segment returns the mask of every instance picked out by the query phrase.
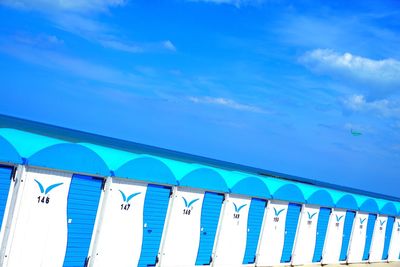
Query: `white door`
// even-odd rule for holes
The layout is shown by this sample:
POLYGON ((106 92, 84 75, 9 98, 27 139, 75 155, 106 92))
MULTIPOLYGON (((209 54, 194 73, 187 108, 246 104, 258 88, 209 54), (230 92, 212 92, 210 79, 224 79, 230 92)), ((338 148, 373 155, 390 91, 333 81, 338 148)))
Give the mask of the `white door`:
POLYGON ((292 265, 308 264, 312 262, 316 240, 317 226, 319 210, 319 207, 304 205, 301 212, 300 221, 295 243, 295 246, 292 258, 292 265))
POLYGON ((284 243, 285 231, 286 215, 288 206, 288 202, 275 201, 271 201, 267 206, 267 210, 265 214, 264 223, 262 230, 257 257, 256 258, 256 266, 271 266, 275 265, 280 264, 284 243))
POLYGON ((387 216, 385 216, 379 215, 375 223, 375 225, 371 246, 369 262, 377 262, 382 261, 382 256, 384 247, 385 235, 386 228, 387 222, 387 216))
POLYGON ((328 226, 327 234, 324 247, 322 259, 322 264, 327 264, 338 263, 340 255, 342 243, 344 223, 346 214, 346 210, 338 210, 336 209, 332 211, 328 226))
POLYGON ((71 178, 71 174, 59 172, 27 168, 21 179, 20 190, 17 199, 15 212, 13 218, 9 242, 6 251, 6 256, 4 266, 15 267, 25 266, 38 267, 45 267, 62 266, 63 264, 67 243, 67 200, 71 178))
POLYGON ((163 243, 160 256, 160 262, 159 266, 182 267, 195 266, 200 239, 201 227, 200 228, 202 206, 204 195, 204 191, 183 188, 179 188, 174 191, 172 204, 170 209, 169 218, 166 225, 165 234, 163 238, 163 243))
POLYGON ((396 218, 393 228, 389 250, 389 255, 388 260, 391 261, 399 261, 400 247, 400 218, 396 218))
POLYGON ((222 266, 233 267, 242 265, 245 252, 247 235, 247 222, 249 209, 251 198, 240 196, 229 195, 225 200, 223 206, 223 212, 221 220, 220 220, 216 246, 214 254, 213 266, 219 267, 222 266))
POLYGON ((357 212, 354 222, 353 230, 351 236, 348 255, 348 260, 346 260, 350 263, 353 263, 362 262, 362 261, 366 239, 366 234, 368 219, 368 213, 357 212))
POLYGON ((116 266, 124 267, 135 266, 138 264, 142 246, 143 226, 143 209, 147 186, 147 184, 137 183, 127 180, 120 180, 112 177, 112 181, 106 192, 105 201, 103 208, 103 217, 99 227, 95 241, 95 246, 92 252, 91 266, 99 267, 116 266))

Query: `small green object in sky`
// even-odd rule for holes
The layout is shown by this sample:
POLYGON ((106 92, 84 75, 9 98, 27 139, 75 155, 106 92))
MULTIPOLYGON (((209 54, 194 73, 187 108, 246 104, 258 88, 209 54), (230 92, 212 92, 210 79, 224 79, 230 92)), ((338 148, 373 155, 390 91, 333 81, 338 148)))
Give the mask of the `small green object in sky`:
POLYGON ((351 134, 354 136, 360 136, 363 134, 361 132, 353 131, 353 129, 351 129, 351 134))

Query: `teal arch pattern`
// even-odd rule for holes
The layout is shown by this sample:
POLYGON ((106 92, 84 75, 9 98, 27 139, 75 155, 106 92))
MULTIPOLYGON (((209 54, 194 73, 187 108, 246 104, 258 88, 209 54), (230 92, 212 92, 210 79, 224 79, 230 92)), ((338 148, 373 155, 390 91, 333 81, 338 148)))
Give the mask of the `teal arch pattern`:
POLYGON ((184 186, 198 188, 220 192, 224 192, 225 193, 230 191, 224 179, 219 173, 212 169, 206 168, 200 168, 190 172, 180 179, 179 184, 180 186, 184 186))
POLYGON ((240 180, 231 188, 231 192, 233 193, 251 196, 260 198, 265 199, 271 199, 272 197, 268 188, 266 184, 260 179, 256 177, 247 177, 241 180, 240 180))

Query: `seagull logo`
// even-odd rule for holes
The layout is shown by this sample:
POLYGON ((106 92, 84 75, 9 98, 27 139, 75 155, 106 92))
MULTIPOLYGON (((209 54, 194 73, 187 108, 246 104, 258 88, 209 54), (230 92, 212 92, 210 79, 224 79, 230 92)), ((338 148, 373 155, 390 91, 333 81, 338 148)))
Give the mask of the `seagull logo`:
POLYGON ((195 199, 191 200, 193 201, 188 202, 188 200, 184 197, 182 195, 182 198, 184 202, 186 208, 190 208, 193 204, 199 200, 199 198, 195 199))
POLYGON ((124 192, 120 190, 119 191, 120 193, 122 198, 125 203, 129 203, 130 200, 136 196, 140 194, 140 192, 134 193, 130 195, 127 198, 124 192))
POLYGON ((383 220, 379 220, 380 222, 380 226, 383 226, 386 221, 385 220, 381 221, 383 220))
POLYGON ((246 206, 248 205, 246 204, 244 204, 238 207, 235 203, 233 203, 235 210, 236 213, 239 213, 241 209, 245 207, 246 206))
POLYGON ((286 209, 277 210, 274 206, 274 212, 276 217, 277 217, 286 209))
POLYGON ((308 214, 309 221, 310 220, 318 213, 316 212, 312 214, 310 212, 307 212, 308 214))
POLYGON ((360 224, 362 225, 366 219, 367 218, 361 219, 360 217, 359 221, 360 219, 360 224))
POLYGON ((336 221, 339 222, 340 222, 340 221, 343 217, 345 215, 340 216, 340 218, 337 214, 336 216, 336 221))
POLYGON ((34 179, 34 180, 37 184, 41 193, 45 195, 46 195, 51 192, 50 191, 59 186, 63 184, 64 183, 57 183, 49 186, 45 189, 43 185, 38 180, 34 179))

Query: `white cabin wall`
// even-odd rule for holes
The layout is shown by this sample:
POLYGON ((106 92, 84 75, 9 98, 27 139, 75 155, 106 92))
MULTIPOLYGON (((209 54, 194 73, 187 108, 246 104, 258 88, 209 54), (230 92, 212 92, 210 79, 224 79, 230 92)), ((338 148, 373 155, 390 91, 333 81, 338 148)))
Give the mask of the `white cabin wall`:
POLYGON ((198 251, 200 239, 201 225, 201 217, 202 205, 204 197, 204 191, 200 190, 184 188, 175 188, 173 195, 173 200, 170 209, 169 218, 165 230, 163 240, 163 244, 161 249, 159 266, 166 267, 179 267, 194 266, 195 264, 198 251))
POLYGON ((112 178, 112 181, 107 189, 106 203, 104 205, 102 219, 99 230, 95 238, 96 243, 92 252, 92 258, 90 262, 91 266, 99 267, 116 266, 124 267, 133 266, 137 266, 141 251, 143 231, 143 209, 147 186, 146 184, 134 182, 127 180, 112 178))
POLYGON ((309 264, 312 263, 314 252, 316 240, 317 225, 319 212, 319 207, 307 205, 303 205, 301 212, 299 224, 295 241, 294 251, 292 257, 292 264, 295 265, 309 264))
POLYGON ((288 204, 287 202, 277 201, 270 201, 267 206, 265 217, 263 224, 263 228, 261 234, 256 262, 256 266, 272 266, 280 264, 284 244, 285 232, 285 227, 288 204))
POLYGON ((71 174, 53 171, 43 170, 28 168, 21 180, 23 190, 19 197, 18 209, 14 215, 13 222, 12 237, 9 241, 7 252, 7 259, 4 263, 4 266, 14 267, 27 266, 37 267, 35 266, 45 267, 62 266, 65 254, 67 242, 67 200, 69 188, 71 180, 71 174), (42 193, 35 179, 43 185, 45 191, 50 186, 59 183, 63 183, 47 193, 42 193))
POLYGON ((323 264, 329 264, 338 263, 339 261, 343 235, 344 223, 346 214, 346 210, 334 209, 333 208, 330 218, 328 226, 326 239, 323 252, 322 261, 323 264))
POLYGON ((393 228, 389 250, 389 255, 388 260, 391 261, 399 261, 400 251, 400 218, 396 218, 394 223, 393 228))
POLYGON ((382 256, 384 247, 385 235, 386 228, 388 216, 379 215, 376 221, 371 245, 369 262, 377 262, 382 261, 382 256))
POLYGON ((222 217, 219 223, 217 238, 212 265, 215 267, 224 267, 241 266, 242 264, 245 252, 247 235, 247 222, 249 209, 251 201, 250 197, 231 195, 228 194, 224 202, 223 213, 222 217))
POLYGON ((351 235, 351 239, 349 245, 348 259, 347 262, 349 263, 353 263, 362 262, 362 258, 363 256, 366 239, 366 234, 368 219, 368 213, 366 213, 358 212, 354 220, 353 230, 351 235))

